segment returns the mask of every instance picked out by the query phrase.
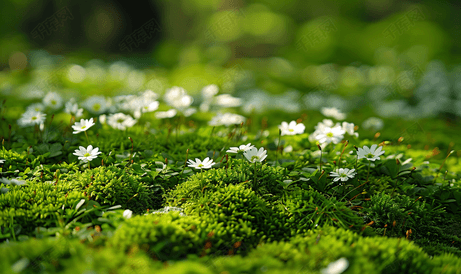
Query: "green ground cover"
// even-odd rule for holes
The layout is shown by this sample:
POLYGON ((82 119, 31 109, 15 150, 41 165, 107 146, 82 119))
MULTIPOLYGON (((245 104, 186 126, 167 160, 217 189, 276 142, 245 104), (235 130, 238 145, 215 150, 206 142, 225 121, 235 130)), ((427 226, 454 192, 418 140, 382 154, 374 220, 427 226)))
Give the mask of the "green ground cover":
MULTIPOLYGON (((76 83, 68 73, 75 65, 69 64, 61 67, 0 74, 0 78, 9 83, 2 86, 0 168, 0 267, 4 273, 194 273, 374 273, 461 273, 461 150, 457 149, 460 129, 457 118, 445 115, 408 120, 393 117, 369 118, 376 115, 368 105, 349 109, 346 119, 337 108, 328 110, 304 109, 293 112, 276 109, 257 111, 257 105, 245 113, 244 108, 251 99, 240 99, 226 94, 222 86, 205 86, 193 94, 177 87, 153 91, 158 83, 144 86, 142 92, 125 92, 116 78, 102 84, 89 79, 76 83), (52 88, 55 92, 33 93, 38 82, 52 88)), ((242 82, 237 81, 236 90, 244 90, 242 82)), ((277 104, 277 99, 272 98, 272 103, 261 100, 261 104, 277 104)))

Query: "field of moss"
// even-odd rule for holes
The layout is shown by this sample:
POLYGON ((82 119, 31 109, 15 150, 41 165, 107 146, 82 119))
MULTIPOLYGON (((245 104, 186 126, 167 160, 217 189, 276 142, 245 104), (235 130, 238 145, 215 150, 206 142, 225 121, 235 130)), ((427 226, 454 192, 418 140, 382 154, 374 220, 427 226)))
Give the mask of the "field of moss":
MULTIPOLYGON (((345 117, 305 107, 292 111, 290 101, 280 104, 291 94, 273 95, 271 99, 240 99, 238 92, 218 99, 216 94, 207 97, 207 89, 216 89, 219 95, 226 94, 222 81, 216 86, 203 86, 194 94, 167 95, 179 87, 160 88, 159 81, 137 88, 137 92, 126 92, 116 76, 126 73, 120 63, 103 66, 93 63, 81 66, 69 63, 44 69, 2 73, 0 121, 0 272, 7 273, 461 273, 461 171, 459 143, 459 118, 445 113, 416 119, 394 117, 368 118, 376 116, 369 104, 350 109, 345 117), (326 142, 316 137, 316 130, 330 124, 345 128, 344 121, 352 128, 333 141, 326 142), (253 161, 243 153, 228 152, 231 148, 249 144, 266 153, 267 159, 253 161), (81 161, 75 151, 90 145, 101 153, 89 161, 81 161), (385 152, 373 161, 358 155, 363 148, 378 148, 385 152), (301 133, 292 135, 280 129, 282 122, 305 125, 301 133), (336 181, 334 176, 340 168, 354 170, 350 177, 336 181), (83 119, 93 119, 94 125, 75 133, 75 127, 83 119), (193 163, 206 158, 213 160, 212 167, 194 168, 193 163), (77 81, 74 73, 85 66, 86 80, 77 81), (257 104, 279 105, 277 109, 259 109, 257 104), (48 87, 47 92, 34 92, 39 85, 48 87), (165 112, 174 109, 175 115, 165 118, 165 112), (98 66, 106 74, 97 79, 98 66)), ((235 90, 245 91, 245 74, 233 73, 235 90)), ((155 73, 146 69, 132 72, 155 73)))

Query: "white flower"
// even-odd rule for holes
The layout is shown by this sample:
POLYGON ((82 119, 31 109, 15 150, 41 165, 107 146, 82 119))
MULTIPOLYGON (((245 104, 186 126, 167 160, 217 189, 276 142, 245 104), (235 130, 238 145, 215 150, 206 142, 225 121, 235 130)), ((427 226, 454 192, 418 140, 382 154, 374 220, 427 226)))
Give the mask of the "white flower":
POLYGON ((78 104, 73 102, 72 100, 67 102, 66 101, 65 108, 65 112, 74 116, 77 118, 81 117, 83 114, 83 108, 78 108, 78 104))
POLYGON ((19 180, 14 178, 10 179, 4 178, 0 178, 0 182, 6 184, 4 185, 8 185, 11 184, 21 186, 19 185, 24 185, 27 183, 23 180, 19 180))
POLYGON ((315 138, 321 143, 326 143, 328 144, 332 142, 335 144, 339 143, 343 138, 343 134, 346 132, 341 128, 342 127, 338 125, 332 128, 330 127, 325 127, 315 138))
POLYGON ((72 127, 75 131, 74 130, 73 134, 77 134, 81 132, 83 132, 87 130, 94 125, 96 124, 93 122, 93 118, 89 118, 91 119, 81 119, 80 122, 75 122, 75 123, 72 127))
POLYGON ((173 117, 177 114, 177 111, 175 109, 171 109, 167 111, 160 111, 155 113, 155 117, 158 119, 172 118, 173 117))
POLYGON ((61 108, 62 104, 62 98, 58 93, 54 92, 48 92, 44 98, 43 99, 43 103, 44 105, 53 109, 57 109, 61 108))
POLYGON ((285 153, 289 153, 293 151, 293 147, 291 145, 289 145, 287 146, 283 149, 284 154, 285 153))
POLYGON ((133 126, 137 121, 138 120, 133 119, 130 115, 126 115, 122 113, 114 113, 116 114, 111 114, 107 119, 107 124, 116 129, 123 130, 125 130, 128 126, 128 128, 133 126))
POLYGON ((38 112, 39 111, 43 112, 45 108, 45 106, 41 103, 36 103, 29 105, 26 110, 26 112, 29 111, 34 111, 38 112))
POLYGON ((382 146, 381 146, 377 149, 376 150, 377 146, 378 145, 374 144, 370 147, 372 148, 367 148, 369 147, 365 146, 362 148, 358 148, 357 155, 358 155, 358 159, 365 158, 370 161, 374 161, 380 159, 380 155, 384 154, 385 151, 382 151, 382 146))
POLYGON ((353 135, 357 137, 359 136, 358 133, 354 132, 354 127, 355 127, 353 123, 343 122, 342 125, 343 130, 345 130, 349 135, 353 135))
POLYGON ((167 104, 181 111, 187 108, 191 105, 193 101, 192 97, 188 95, 185 89, 180 87, 174 86, 166 91, 165 96, 164 94, 164 99, 167 104))
POLYGON ((211 126, 218 126, 222 125, 229 126, 235 124, 240 124, 245 121, 245 117, 242 116, 237 114, 230 113, 226 113, 224 114, 218 113, 217 115, 212 118, 212 120, 210 120, 208 124, 211 126))
POLYGON ((187 108, 187 109, 183 111, 184 116, 187 117, 188 117, 195 113, 198 110, 195 108, 187 108))
POLYGON ((91 161, 97 157, 102 152, 99 152, 99 148, 94 148, 94 150, 92 145, 90 145, 86 148, 80 145, 78 150, 77 148, 73 154, 73 155, 78 156, 79 161, 80 160, 83 160, 85 163, 89 161, 91 161))
POLYGON ((132 211, 128 209, 126 209, 123 213, 123 217, 127 219, 130 219, 132 216, 132 211))
POLYGON ((210 158, 208 157, 204 159, 203 162, 199 159, 197 158, 196 157, 195 162, 192 160, 188 160, 189 165, 187 166, 192 167, 193 167, 197 169, 207 169, 211 168, 215 164, 212 159, 208 159, 210 158))
POLYGON ((321 109, 321 113, 325 116, 328 117, 332 117, 338 120, 342 120, 345 119, 346 115, 345 114, 340 112, 338 109, 333 107, 331 108, 322 107, 321 109))
POLYGON ((356 169, 340 168, 335 172, 331 172, 330 175, 332 177, 337 177, 333 179, 335 182, 339 180, 343 181, 347 181, 350 178, 355 178, 353 177, 357 174, 354 172, 355 170, 356 169))
POLYGON ((158 109, 159 105, 159 102, 157 101, 147 101, 147 103, 145 103, 141 109, 141 110, 143 113, 152 112, 158 109))
POLYGON ((87 98, 82 104, 88 111, 94 114, 100 114, 104 113, 107 109, 108 107, 108 103, 104 96, 93 96, 88 98, 87 98))
POLYGON ((241 145, 238 147, 230 147, 230 149, 225 152, 232 153, 239 153, 244 152, 254 147, 255 146, 250 144, 252 143, 248 143, 247 145, 241 145))
POLYGON ((343 272, 348 268, 349 264, 348 260, 344 257, 334 262, 331 262, 327 267, 327 268, 321 270, 321 273, 324 274, 339 274, 343 272))
POLYGON ((325 128, 326 127, 333 127, 334 123, 331 119, 323 119, 323 121, 318 123, 315 127, 316 130, 321 130, 325 128))
POLYGON ((217 85, 213 84, 206 86, 201 90, 202 97, 205 99, 207 99, 211 98, 216 95, 219 91, 219 89, 217 85))
POLYGON ((140 96, 144 99, 148 101, 153 101, 157 100, 158 96, 159 95, 151 90, 147 90, 143 92, 140 96))
POLYGON ((264 148, 260 148, 259 150, 255 147, 253 147, 243 153, 247 160, 252 163, 264 161, 267 156, 267 152, 264 148))
POLYGON ((362 123, 362 127, 365 129, 371 129, 377 131, 382 129, 384 125, 383 120, 379 118, 375 117, 370 117, 362 123))
POLYGON ((43 113, 39 111, 30 110, 32 111, 26 111, 26 112, 22 114, 21 118, 18 120, 18 124, 21 126, 41 125, 42 124, 43 124, 45 120, 46 114, 43 113))
POLYGON ((242 99, 234 97, 228 94, 221 94, 223 95, 216 96, 215 99, 215 104, 222 107, 237 107, 241 105, 242 103, 242 99))
POLYGON ((305 128, 304 124, 300 123, 296 123, 296 121, 291 121, 288 125, 288 123, 284 121, 279 127, 282 136, 287 135, 293 135, 300 134, 304 133, 305 128))
POLYGON ((0 164, 6 163, 4 162, 7 160, 3 159, 0 159, 0 164))
POLYGON ((106 122, 106 118, 108 117, 104 114, 103 114, 99 116, 99 119, 98 119, 101 124, 105 124, 106 122))

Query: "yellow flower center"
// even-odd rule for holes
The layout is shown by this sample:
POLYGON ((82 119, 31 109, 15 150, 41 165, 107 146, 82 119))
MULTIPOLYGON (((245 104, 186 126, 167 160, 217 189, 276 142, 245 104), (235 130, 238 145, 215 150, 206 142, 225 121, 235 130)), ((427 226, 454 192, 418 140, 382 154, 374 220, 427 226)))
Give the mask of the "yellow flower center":
POLYGON ((329 132, 331 133, 327 133, 326 136, 331 138, 332 136, 333 138, 333 133, 329 132))
POLYGON ((93 105, 93 109, 96 111, 100 110, 101 109, 101 105, 98 103, 97 103, 93 105))
POLYGON ((90 155, 88 152, 84 154, 84 157, 89 157, 90 155))

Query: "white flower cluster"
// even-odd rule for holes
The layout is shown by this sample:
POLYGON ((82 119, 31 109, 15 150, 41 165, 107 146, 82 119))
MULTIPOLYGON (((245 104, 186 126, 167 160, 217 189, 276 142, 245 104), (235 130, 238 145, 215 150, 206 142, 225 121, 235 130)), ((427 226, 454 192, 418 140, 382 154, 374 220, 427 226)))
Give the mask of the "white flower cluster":
POLYGON ((158 210, 152 212, 152 214, 164 214, 173 211, 178 211, 180 212, 180 216, 187 216, 183 213, 183 209, 178 207, 173 207, 167 206, 162 209, 158 210))
POLYGON ((225 126, 236 125, 241 124, 241 123, 246 121, 246 118, 240 115, 231 113, 227 113, 221 114, 223 113, 219 113, 211 119, 208 123, 208 125, 213 126, 219 126, 223 125, 225 126))
POLYGON ((346 133, 352 136, 358 137, 358 133, 355 132, 355 128, 354 123, 342 122, 342 124, 338 123, 334 124, 332 120, 328 119, 324 119, 323 121, 318 123, 315 127, 316 130, 309 136, 309 140, 312 142, 318 141, 321 144, 327 144, 332 143, 337 144, 343 140, 345 132, 346 133))
POLYGON ((240 106, 242 103, 242 99, 234 97, 229 94, 223 94, 216 96, 215 95, 220 91, 217 85, 212 84, 204 87, 201 92, 202 96, 202 102, 200 105, 200 111, 205 112, 209 111, 211 106, 216 106, 221 108, 236 107, 240 106))

